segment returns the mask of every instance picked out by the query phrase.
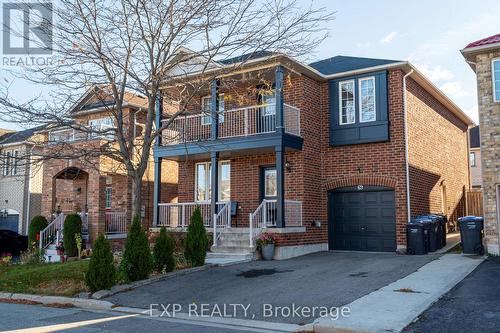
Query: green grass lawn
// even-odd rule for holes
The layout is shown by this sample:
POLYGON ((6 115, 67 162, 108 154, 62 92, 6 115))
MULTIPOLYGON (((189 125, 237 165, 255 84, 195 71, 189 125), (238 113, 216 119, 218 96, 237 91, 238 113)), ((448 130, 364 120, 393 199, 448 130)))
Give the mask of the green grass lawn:
POLYGON ((63 263, 53 263, 39 264, 0 266, 0 291, 9 292, 37 294, 63 296, 74 296, 81 292, 87 291, 84 280, 84 275, 87 269, 89 260, 80 260, 63 263))

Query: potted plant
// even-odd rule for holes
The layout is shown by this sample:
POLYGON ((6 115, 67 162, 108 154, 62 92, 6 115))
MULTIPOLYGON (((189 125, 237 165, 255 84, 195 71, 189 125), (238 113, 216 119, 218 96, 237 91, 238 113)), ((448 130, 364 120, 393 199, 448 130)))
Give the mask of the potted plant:
POLYGON ((57 254, 60 256, 63 256, 64 254, 64 247, 62 242, 60 242, 56 247, 57 254))
POLYGON ((273 234, 265 232, 261 234, 260 234, 257 239, 256 241, 257 249, 261 251, 262 258, 265 260, 272 260, 274 256, 275 250, 275 244, 276 240, 273 234))

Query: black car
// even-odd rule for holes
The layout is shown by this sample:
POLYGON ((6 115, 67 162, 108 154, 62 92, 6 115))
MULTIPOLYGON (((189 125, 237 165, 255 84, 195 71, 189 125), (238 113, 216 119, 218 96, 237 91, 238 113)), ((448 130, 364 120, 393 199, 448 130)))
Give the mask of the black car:
POLYGON ((18 233, 11 230, 0 230, 0 255, 9 253, 13 255, 19 255, 22 251, 26 251, 28 247, 28 236, 19 235, 18 233))

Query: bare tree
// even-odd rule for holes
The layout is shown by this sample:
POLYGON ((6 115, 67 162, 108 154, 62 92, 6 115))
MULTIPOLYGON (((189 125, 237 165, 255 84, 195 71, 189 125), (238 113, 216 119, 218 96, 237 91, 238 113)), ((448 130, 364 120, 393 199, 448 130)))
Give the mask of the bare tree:
POLYGON ((53 33, 53 63, 45 66, 33 67, 16 74, 32 83, 53 87, 50 94, 19 103, 9 96, 9 87, 4 85, 0 94, 0 102, 5 108, 1 111, 0 120, 69 128, 85 135, 109 136, 110 140, 102 146, 62 144, 47 151, 45 158, 81 158, 91 161, 97 156, 105 155, 122 165, 134 182, 133 214, 138 214, 142 203, 141 185, 155 140, 174 119, 187 111, 181 106, 159 129, 154 126, 162 84, 181 79, 194 71, 198 72, 198 80, 190 80, 190 87, 168 97, 184 105, 222 71, 230 72, 245 64, 245 58, 233 66, 217 67, 218 61, 244 54, 266 51, 300 57, 309 54, 326 36, 325 24, 333 20, 333 14, 322 8, 301 5, 295 0, 119 0, 60 0, 53 5, 54 25, 45 25, 53 33), (102 101, 113 100, 112 104, 107 107, 114 120, 113 128, 97 129, 74 121, 69 111, 86 89, 99 89, 102 101), (140 138, 134 138, 127 129, 124 111, 128 93, 144 96, 144 123, 140 138), (188 48, 196 51, 187 52, 188 48))

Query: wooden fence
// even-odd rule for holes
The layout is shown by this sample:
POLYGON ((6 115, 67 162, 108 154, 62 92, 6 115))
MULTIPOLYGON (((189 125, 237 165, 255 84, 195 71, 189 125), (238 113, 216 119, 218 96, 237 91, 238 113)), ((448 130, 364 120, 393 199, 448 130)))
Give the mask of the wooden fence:
POLYGON ((483 216, 483 192, 481 191, 468 191, 470 192, 466 192, 466 199, 467 215, 482 216, 483 216))

